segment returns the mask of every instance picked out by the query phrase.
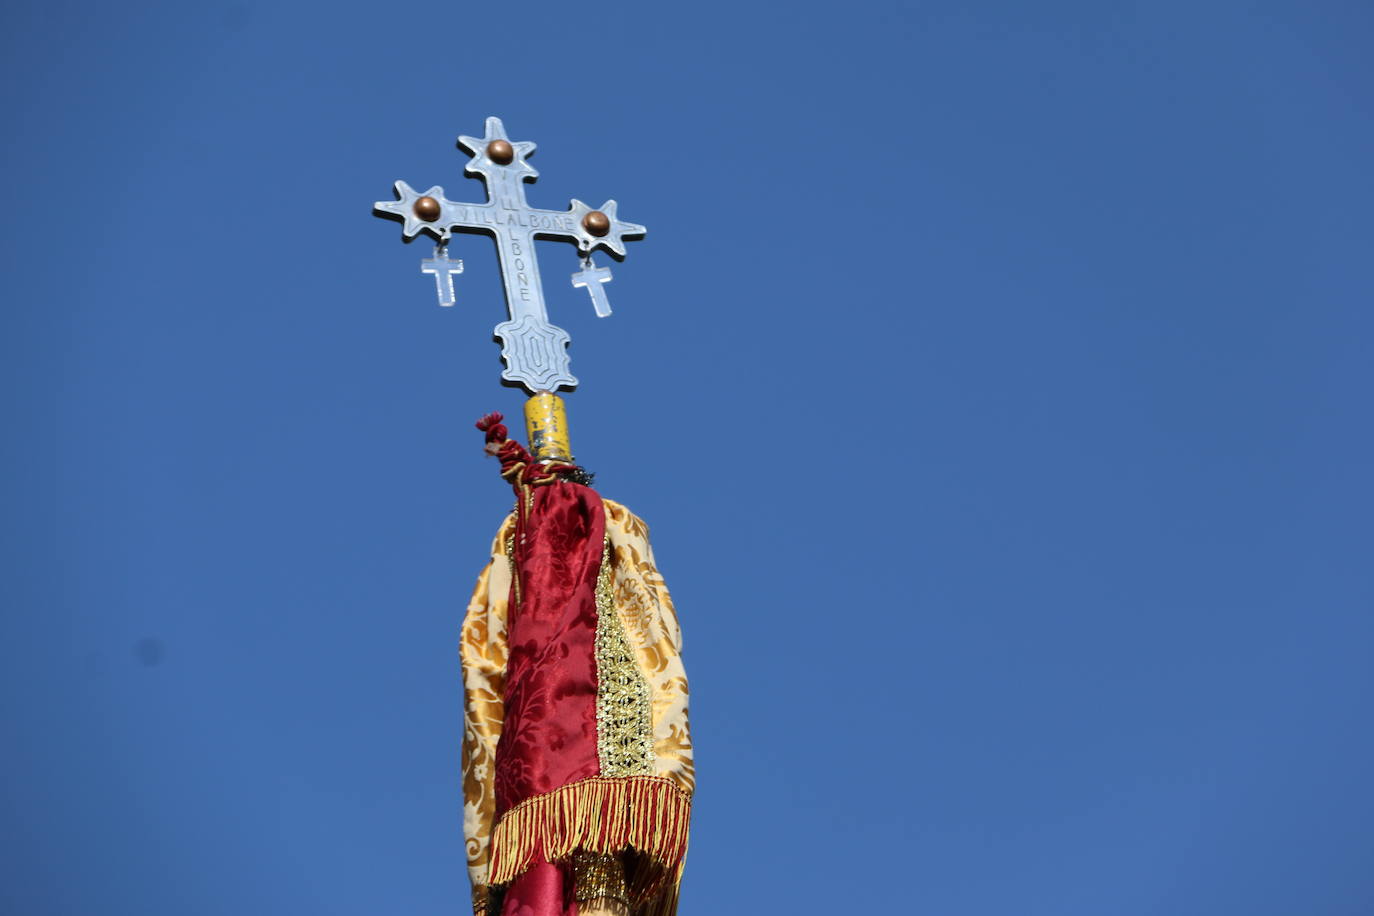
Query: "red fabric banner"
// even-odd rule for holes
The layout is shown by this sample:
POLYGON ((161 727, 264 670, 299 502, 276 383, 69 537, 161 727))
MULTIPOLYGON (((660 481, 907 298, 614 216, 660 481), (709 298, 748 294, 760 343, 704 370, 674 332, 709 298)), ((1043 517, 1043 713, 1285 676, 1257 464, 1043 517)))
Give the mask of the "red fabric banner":
POLYGON ((558 865, 542 862, 536 864, 514 881, 505 892, 501 916, 577 916, 578 904, 570 898, 566 870, 558 865))
POLYGON ((495 783, 497 818, 523 800, 598 774, 596 633, 597 629, 596 587, 605 533, 605 515, 600 495, 586 486, 561 481, 558 485, 532 487, 533 511, 523 514, 514 543, 516 579, 511 600, 504 726, 496 752, 495 783))

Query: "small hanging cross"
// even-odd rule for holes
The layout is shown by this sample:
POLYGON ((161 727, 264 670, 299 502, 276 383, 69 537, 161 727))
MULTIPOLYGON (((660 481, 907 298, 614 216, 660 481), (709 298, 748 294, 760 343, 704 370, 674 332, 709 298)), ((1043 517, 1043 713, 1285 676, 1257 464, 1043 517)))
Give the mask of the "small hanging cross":
POLYGON ((612 312, 604 287, 612 278, 609 267, 595 267, 589 257, 583 261, 583 271, 572 273, 572 285, 576 288, 586 288, 591 296, 595 311, 598 317, 608 317, 612 312))
POLYGON ((436 246, 434 258, 422 259, 422 273, 434 275, 437 289, 438 305, 445 307, 454 306, 455 299, 453 275, 463 272, 463 261, 449 259, 446 244, 440 244, 436 246))
MULTIPOLYGON (((458 144, 473 155, 464 171, 485 181, 489 200, 476 204, 449 201, 437 184, 421 194, 403 181, 395 182, 396 201, 379 201, 373 206, 378 215, 403 220, 406 240, 426 230, 445 243, 453 230, 494 234, 510 319, 495 326, 494 333, 501 341, 505 380, 522 386, 531 393, 575 388, 578 380, 570 373, 567 332, 549 322, 538 271, 534 242, 538 237, 572 241, 586 259, 597 247, 623 259, 626 239, 644 236, 646 227, 618 219, 616 201, 608 200, 597 210, 574 198, 565 212, 531 208, 525 200, 524 182, 536 180, 538 172, 526 161, 536 148, 532 141, 509 141, 500 118, 488 117, 485 137, 460 136, 458 144)), ((610 314, 602 285, 610 277, 607 269, 605 278, 588 275, 588 287, 599 315, 610 314)), ((442 305, 444 296, 438 252, 433 265, 442 305)), ((455 269, 446 267, 449 283, 455 269)))

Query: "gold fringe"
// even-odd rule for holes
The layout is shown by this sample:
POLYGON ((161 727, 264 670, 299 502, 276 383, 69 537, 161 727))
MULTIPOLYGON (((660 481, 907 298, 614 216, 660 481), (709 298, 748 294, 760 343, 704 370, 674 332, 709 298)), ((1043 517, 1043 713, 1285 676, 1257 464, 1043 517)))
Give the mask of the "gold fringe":
POLYGON ((521 802, 504 814, 491 834, 489 884, 505 885, 538 862, 553 862, 565 859, 578 850, 607 854, 629 851, 637 854, 630 891, 636 913, 668 915, 676 910, 677 890, 687 849, 691 796, 668 779, 655 776, 597 777, 582 780, 521 802))

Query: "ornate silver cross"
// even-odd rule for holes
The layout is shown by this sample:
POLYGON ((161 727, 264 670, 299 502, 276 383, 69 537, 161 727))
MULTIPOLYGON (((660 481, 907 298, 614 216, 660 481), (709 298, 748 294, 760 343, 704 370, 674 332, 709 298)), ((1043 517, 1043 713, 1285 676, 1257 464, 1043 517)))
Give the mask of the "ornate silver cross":
MULTIPOLYGON (((574 241, 584 256, 601 247, 619 258, 625 256, 625 239, 645 236, 646 227, 618 220, 616 200, 609 200, 597 210, 573 198, 567 212, 532 208, 526 203, 523 182, 536 180, 538 172, 526 162, 537 146, 531 141, 509 141, 500 118, 488 117, 484 138, 460 136, 457 143, 473 155, 464 172, 482 177, 487 188, 489 201, 479 204, 458 203, 445 199, 443 188, 437 185, 420 194, 403 181, 395 182, 396 201, 379 201, 373 206, 377 214, 404 220, 403 234, 407 240, 426 230, 445 243, 453 230, 490 233, 495 236, 510 320, 495 326, 506 365, 501 378, 521 385, 531 393, 575 388, 578 382, 569 370, 568 333, 548 322, 533 244, 536 237, 574 241)), ((589 285, 598 314, 609 313, 600 276, 589 285)), ((436 281, 451 280, 451 272, 441 278, 435 263, 436 281)))

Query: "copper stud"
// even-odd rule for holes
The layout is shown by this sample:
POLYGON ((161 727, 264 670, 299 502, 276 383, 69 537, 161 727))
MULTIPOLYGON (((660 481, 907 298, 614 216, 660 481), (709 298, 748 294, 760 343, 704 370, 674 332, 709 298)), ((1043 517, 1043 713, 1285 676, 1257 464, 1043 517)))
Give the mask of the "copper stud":
POLYGON ((609 232, 611 224, 609 219, 605 213, 595 210, 587 213, 582 220, 582 227, 590 234, 597 237, 603 237, 609 232))
POLYGON ((428 196, 421 196, 414 202, 413 211, 418 218, 427 222, 433 222, 438 219, 441 213, 441 206, 435 198, 428 196))
POLYGON ((512 162, 514 157, 514 151, 513 147, 507 140, 501 139, 496 139, 489 143, 486 149, 486 153, 492 161, 502 165, 508 164, 512 162))

